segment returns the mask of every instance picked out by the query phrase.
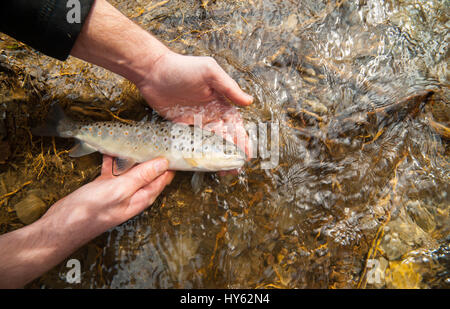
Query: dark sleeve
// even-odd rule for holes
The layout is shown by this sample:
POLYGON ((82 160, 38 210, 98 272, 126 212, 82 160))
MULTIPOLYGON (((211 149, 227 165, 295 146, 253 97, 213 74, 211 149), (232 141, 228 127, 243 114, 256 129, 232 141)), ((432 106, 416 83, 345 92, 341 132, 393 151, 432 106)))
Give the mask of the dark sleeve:
POLYGON ((0 0, 0 32, 3 32, 47 55, 60 60, 66 60, 82 28, 82 26, 89 12, 94 0, 0 0))

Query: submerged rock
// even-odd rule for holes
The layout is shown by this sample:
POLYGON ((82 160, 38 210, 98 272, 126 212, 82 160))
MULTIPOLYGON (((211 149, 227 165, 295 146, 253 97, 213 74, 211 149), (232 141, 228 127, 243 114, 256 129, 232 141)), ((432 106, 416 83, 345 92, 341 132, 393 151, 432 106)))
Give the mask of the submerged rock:
POLYGON ((44 214, 47 209, 46 204, 38 196, 33 193, 31 193, 18 203, 14 207, 17 215, 21 222, 25 224, 30 224, 37 220, 44 214))
POLYGON ((406 205, 406 210, 415 223, 426 232, 432 232, 436 227, 436 223, 433 216, 430 213, 419 201, 409 201, 406 205))
POLYGON ((421 274, 417 270, 417 266, 413 263, 406 263, 403 261, 396 261, 390 263, 389 267, 386 271, 386 288, 407 289, 416 289, 420 288, 420 284, 422 280, 421 274))
POLYGON ((410 251, 420 247, 429 248, 436 244, 436 241, 429 235, 407 215, 406 211, 402 209, 399 216, 395 219, 389 222, 385 229, 386 233, 380 245, 388 260, 391 261, 398 259, 403 255, 410 251))

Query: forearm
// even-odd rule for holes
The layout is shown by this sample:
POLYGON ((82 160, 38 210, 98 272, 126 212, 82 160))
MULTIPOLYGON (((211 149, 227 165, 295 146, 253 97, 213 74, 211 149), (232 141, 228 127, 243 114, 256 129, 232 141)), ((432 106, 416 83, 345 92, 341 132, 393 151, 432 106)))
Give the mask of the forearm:
POLYGON ((96 0, 88 16, 80 34, 71 52, 71 55, 89 62, 96 64, 125 77, 135 83, 139 83, 148 74, 148 70, 157 59, 170 50, 167 47, 146 31, 122 14, 105 0, 96 0))
POLYGON ((82 205, 66 205, 64 199, 53 205, 45 216, 32 224, 20 229, 0 236, 0 288, 17 288, 21 287, 48 271, 62 261, 78 248, 103 232, 108 228, 93 221, 82 205))

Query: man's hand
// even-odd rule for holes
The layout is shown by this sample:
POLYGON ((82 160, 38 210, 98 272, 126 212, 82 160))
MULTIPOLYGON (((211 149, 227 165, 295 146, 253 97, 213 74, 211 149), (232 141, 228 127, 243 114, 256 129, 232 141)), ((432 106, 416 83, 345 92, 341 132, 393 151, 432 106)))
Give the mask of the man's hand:
POLYGON ((137 165, 125 173, 117 177, 112 175, 112 157, 104 156, 101 175, 94 181, 83 186, 69 195, 55 203, 42 218, 32 224, 20 229, 0 236, 0 288, 14 288, 21 287, 50 269, 59 263, 78 248, 109 229, 128 220, 138 214, 151 205, 164 188, 173 179, 174 173, 167 171, 168 165, 167 160, 160 158, 137 165))
POLYGON ((166 159, 159 158, 137 165, 125 173, 119 176, 112 176, 112 158, 105 155, 103 159, 102 171, 100 176, 92 182, 85 185, 64 198, 51 207, 43 218, 57 214, 63 218, 67 218, 70 222, 87 220, 91 221, 99 231, 91 234, 98 234, 103 232, 110 228, 122 223, 137 215, 154 202, 156 198, 162 191, 172 180, 174 176, 174 172, 167 171, 168 163, 166 159))

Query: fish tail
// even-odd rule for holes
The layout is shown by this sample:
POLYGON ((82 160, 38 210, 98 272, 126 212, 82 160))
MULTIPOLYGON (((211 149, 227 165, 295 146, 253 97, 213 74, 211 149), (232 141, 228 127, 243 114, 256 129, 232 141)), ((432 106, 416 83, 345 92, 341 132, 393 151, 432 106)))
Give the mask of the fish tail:
POLYGON ((63 109, 57 104, 53 104, 48 114, 47 118, 45 122, 42 126, 38 127, 32 129, 32 134, 40 136, 53 136, 70 137, 69 133, 72 122, 64 113, 63 109))

